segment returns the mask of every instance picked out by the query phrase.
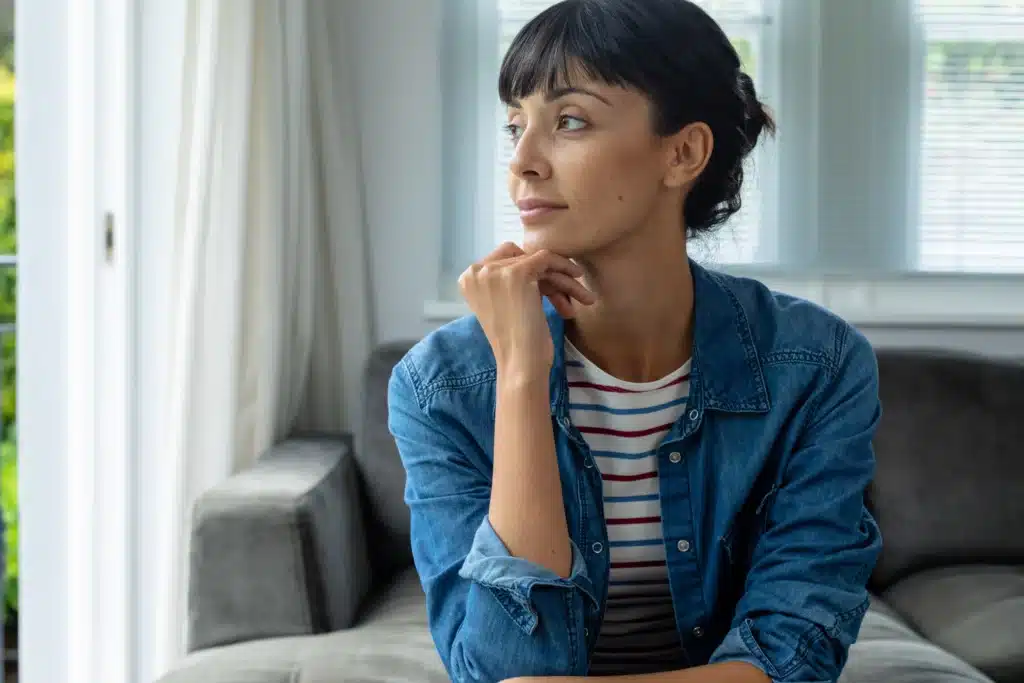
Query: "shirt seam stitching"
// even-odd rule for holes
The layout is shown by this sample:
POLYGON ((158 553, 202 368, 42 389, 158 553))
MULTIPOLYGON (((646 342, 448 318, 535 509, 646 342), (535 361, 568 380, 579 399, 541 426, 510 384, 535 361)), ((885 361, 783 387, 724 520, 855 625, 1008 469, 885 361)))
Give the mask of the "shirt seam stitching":
POLYGON ((496 380, 496 369, 488 369, 468 375, 438 378, 426 383, 422 390, 424 403, 431 401, 440 393, 447 390, 472 388, 496 380))
POLYGON ((790 662, 780 670, 780 677, 785 678, 807 661, 807 653, 813 645, 826 638, 835 638, 843 627, 858 616, 866 612, 870 598, 866 598, 860 604, 836 616, 830 626, 824 627, 818 624, 813 624, 803 631, 799 637, 797 650, 790 662))

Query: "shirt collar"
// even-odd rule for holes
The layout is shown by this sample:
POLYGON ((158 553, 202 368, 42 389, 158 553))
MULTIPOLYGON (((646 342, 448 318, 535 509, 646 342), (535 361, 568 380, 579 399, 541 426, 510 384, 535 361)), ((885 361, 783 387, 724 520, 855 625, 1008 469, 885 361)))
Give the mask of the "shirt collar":
POLYGON ((691 261, 690 266, 694 283, 694 370, 699 372, 700 390, 705 408, 730 412, 767 412, 771 406, 759 357, 746 312, 735 293, 723 276, 708 270, 691 261))
MULTIPOLYGON (((694 334, 691 376, 691 395, 694 407, 729 412, 767 412, 771 406, 759 358, 747 316, 737 296, 721 275, 705 269, 691 260, 690 266, 694 287, 694 334)), ((554 345, 554 360, 550 376, 551 413, 561 415, 566 409, 567 387, 565 379, 564 321, 545 297, 544 306, 554 345)))

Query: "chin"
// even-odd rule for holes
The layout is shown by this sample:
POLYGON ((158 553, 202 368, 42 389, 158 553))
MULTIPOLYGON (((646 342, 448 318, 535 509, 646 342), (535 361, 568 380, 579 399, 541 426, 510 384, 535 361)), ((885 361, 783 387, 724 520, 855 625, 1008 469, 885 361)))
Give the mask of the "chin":
POLYGON ((593 245, 588 243, 585 236, 576 231, 567 229, 558 229, 554 226, 531 226, 525 227, 522 248, 529 253, 545 250, 570 258, 575 258, 593 250, 593 245))

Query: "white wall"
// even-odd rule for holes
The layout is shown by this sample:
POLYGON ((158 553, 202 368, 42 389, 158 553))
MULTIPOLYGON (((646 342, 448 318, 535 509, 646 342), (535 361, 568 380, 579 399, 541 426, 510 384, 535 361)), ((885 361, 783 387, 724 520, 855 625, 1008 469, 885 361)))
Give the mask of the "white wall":
POLYGON ((951 349, 973 353, 1019 359, 1024 359, 1024 324, 1016 328, 935 328, 867 327, 863 328, 864 333, 876 347, 895 348, 915 348, 922 347, 951 349))
POLYGON ((351 15, 344 35, 356 46, 357 80, 365 184, 364 208, 370 230, 371 276, 375 330, 379 341, 416 338, 431 329, 422 319, 424 301, 435 296, 440 261, 441 209, 441 143, 440 44, 441 0, 350 0, 351 15))
MULTIPOLYGON (((365 185, 365 207, 370 233, 373 305, 377 336, 380 342, 417 338, 437 325, 423 322, 424 302, 438 297, 441 232, 441 29, 441 0, 352 0, 348 36, 356 47, 365 185)), ((879 346, 936 346, 1007 356, 1024 356, 1024 320, 1019 329, 865 327, 868 337, 879 346)))

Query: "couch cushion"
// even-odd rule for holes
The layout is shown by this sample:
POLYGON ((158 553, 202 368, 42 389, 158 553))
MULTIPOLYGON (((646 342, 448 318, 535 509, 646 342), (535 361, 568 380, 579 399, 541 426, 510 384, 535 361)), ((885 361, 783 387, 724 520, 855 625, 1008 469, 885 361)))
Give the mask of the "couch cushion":
POLYGON ((161 679, 160 683, 333 683, 357 682, 362 683, 447 683, 448 679, 427 629, 424 597, 415 573, 410 570, 399 575, 387 590, 371 603, 362 621, 352 629, 319 636, 268 639, 210 649, 191 654, 171 673, 161 679))
POLYGON ((970 566, 959 568, 948 568, 922 572, 899 582, 885 593, 884 598, 926 637, 980 669, 996 680, 1017 683, 1024 680, 1024 568, 988 566, 970 566))
MULTIPOLYGON (((173 672, 159 683, 333 683, 389 681, 416 683, 444 682, 448 680, 427 630, 424 596, 413 569, 401 573, 388 589, 368 605, 357 628, 322 636, 272 639, 223 647, 192 654, 173 672)), ((982 673, 918 635, 882 600, 874 596, 840 683, 991 683, 982 673)))
POLYGON ((920 636, 903 621, 890 606, 876 596, 872 596, 871 606, 865 617, 857 640, 851 648, 849 659, 839 683, 991 683, 990 679, 973 667, 920 636))
POLYGON ((361 471, 369 505, 368 516, 371 561, 377 576, 387 576, 412 564, 409 530, 410 520, 409 511, 404 502, 405 473, 393 438, 388 430, 387 389, 392 370, 411 347, 411 343, 401 342, 382 346, 376 349, 367 363, 364 375, 365 402, 363 409, 361 444, 357 447, 355 455, 361 471))
POLYGON ((1024 419, 1024 364, 942 352, 878 350, 882 417, 874 443, 878 467, 868 500, 881 527, 884 545, 873 579, 873 587, 881 591, 900 578, 923 569, 969 563, 1024 564, 1024 535, 1020 531, 1024 508, 1024 419))

